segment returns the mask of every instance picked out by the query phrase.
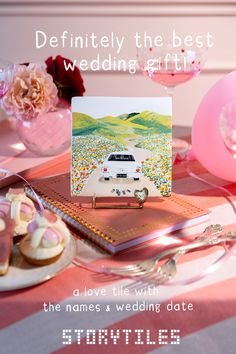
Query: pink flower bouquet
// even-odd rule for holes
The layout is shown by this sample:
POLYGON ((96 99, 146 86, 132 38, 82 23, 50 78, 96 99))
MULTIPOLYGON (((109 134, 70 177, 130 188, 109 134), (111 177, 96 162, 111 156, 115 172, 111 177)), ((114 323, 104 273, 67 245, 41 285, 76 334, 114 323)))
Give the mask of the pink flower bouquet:
POLYGON ((64 65, 72 62, 68 59, 58 55, 56 58, 50 57, 45 61, 45 64, 38 64, 28 63, 15 66, 14 75, 11 84, 2 101, 2 107, 5 111, 8 114, 24 120, 30 120, 35 118, 39 115, 53 111, 56 106, 61 107, 70 107, 72 96, 82 96, 85 91, 83 83, 83 79, 78 68, 74 66, 74 70, 70 70, 66 71, 64 65))
POLYGON ((16 66, 12 82, 6 94, 3 98, 3 109, 9 114, 25 120, 30 120, 37 117, 40 114, 46 113, 53 110, 57 104, 58 101, 57 88, 53 81, 52 76, 48 74, 43 66, 38 64, 29 64, 28 66, 22 65, 16 66))
POLYGON ((84 91, 83 81, 78 68, 68 73, 63 68, 63 63, 69 60, 58 55, 55 59, 49 57, 44 65, 28 63, 16 66, 14 72, 12 81, 7 91, 2 99, 2 107, 6 113, 17 119, 12 120, 15 126, 16 131, 21 140, 30 151, 41 156, 52 156, 63 152, 70 146, 71 140, 71 118, 70 103, 73 96, 83 95, 84 91))

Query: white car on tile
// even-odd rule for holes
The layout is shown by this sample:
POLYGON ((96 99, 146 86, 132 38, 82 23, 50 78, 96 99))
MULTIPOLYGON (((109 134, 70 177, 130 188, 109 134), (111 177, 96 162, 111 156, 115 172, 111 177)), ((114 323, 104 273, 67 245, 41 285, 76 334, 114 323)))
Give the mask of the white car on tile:
POLYGON ((128 151, 125 151, 121 152, 116 152, 110 153, 106 160, 104 162, 101 168, 101 171, 105 181, 109 181, 112 178, 120 178, 127 179, 125 178, 132 179, 138 181, 141 177, 142 173, 141 170, 141 166, 137 162, 134 155, 128 151))

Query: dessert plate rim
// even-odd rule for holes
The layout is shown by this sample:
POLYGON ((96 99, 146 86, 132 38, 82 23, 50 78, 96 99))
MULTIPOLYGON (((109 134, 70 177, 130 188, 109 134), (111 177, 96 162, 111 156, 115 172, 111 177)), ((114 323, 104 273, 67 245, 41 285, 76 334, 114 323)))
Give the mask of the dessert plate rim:
POLYGON ((26 288, 40 284, 47 281, 51 279, 60 273, 68 267, 72 262, 75 257, 76 253, 76 242, 73 236, 71 234, 70 242, 66 246, 62 254, 58 260, 53 263, 49 265, 41 266, 35 266, 30 264, 25 261, 23 256, 19 252, 18 244, 14 245, 8 271, 4 276, 0 276, 0 292, 12 291, 26 288))

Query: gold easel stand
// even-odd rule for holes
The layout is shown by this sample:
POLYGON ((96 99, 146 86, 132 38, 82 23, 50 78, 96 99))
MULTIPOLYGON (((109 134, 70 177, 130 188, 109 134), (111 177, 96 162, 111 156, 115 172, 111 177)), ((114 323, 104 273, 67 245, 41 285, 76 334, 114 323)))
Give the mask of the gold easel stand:
POLYGON ((97 205, 96 196, 96 194, 93 195, 92 206, 92 208, 97 209, 142 209, 145 202, 148 196, 148 190, 146 187, 141 190, 135 190, 134 192, 134 196, 136 200, 137 204, 132 206, 130 202, 126 204, 110 204, 102 205, 104 204, 97 205))

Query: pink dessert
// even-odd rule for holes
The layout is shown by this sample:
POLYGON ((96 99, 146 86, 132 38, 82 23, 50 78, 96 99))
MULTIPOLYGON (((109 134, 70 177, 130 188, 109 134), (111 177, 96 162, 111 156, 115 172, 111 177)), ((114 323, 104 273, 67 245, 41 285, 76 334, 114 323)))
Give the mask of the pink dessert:
POLYGON ((0 275, 5 275, 7 272, 9 265, 9 261, 11 253, 13 242, 13 237, 14 225, 15 227, 14 221, 10 219, 5 217, 1 212, 0 215, 0 275))
POLYGON ((23 239, 20 243, 20 250, 22 254, 28 262, 37 265, 46 265, 51 263, 55 261, 59 258, 65 247, 68 243, 70 238, 70 232, 65 224, 60 217, 54 214, 47 210, 45 210, 41 215, 37 214, 33 222, 30 223, 28 227, 28 233, 27 237, 23 239))
POLYGON ((31 199, 26 196, 23 189, 14 189, 10 188, 4 199, 0 201, 0 210, 5 216, 9 217, 15 221, 15 225, 14 236, 23 235, 27 233, 27 227, 29 223, 33 218, 36 212, 34 205, 31 199))

